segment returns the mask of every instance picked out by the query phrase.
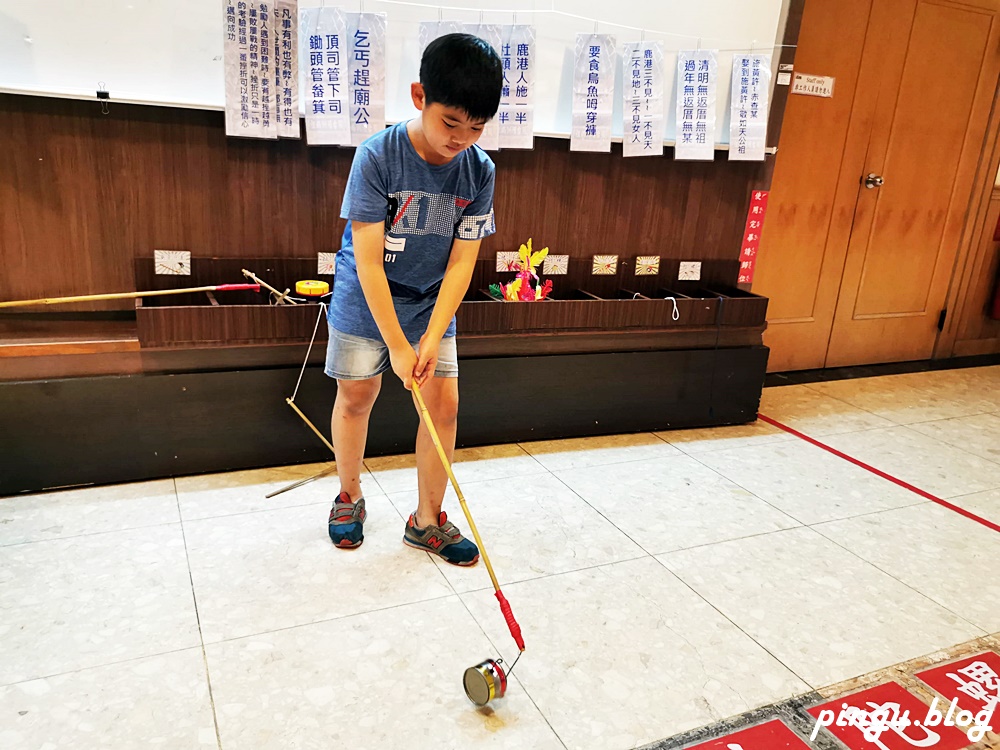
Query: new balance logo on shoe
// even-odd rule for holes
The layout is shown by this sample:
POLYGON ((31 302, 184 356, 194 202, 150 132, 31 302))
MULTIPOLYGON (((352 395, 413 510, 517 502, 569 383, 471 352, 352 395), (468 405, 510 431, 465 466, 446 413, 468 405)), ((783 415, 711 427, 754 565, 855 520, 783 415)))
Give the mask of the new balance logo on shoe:
POLYGON ((441 556, 446 562, 459 566, 468 566, 475 565, 479 558, 479 551, 475 544, 463 538, 458 530, 448 519, 444 511, 438 514, 438 525, 429 525, 422 528, 417 526, 415 513, 408 518, 402 541, 408 546, 441 556))

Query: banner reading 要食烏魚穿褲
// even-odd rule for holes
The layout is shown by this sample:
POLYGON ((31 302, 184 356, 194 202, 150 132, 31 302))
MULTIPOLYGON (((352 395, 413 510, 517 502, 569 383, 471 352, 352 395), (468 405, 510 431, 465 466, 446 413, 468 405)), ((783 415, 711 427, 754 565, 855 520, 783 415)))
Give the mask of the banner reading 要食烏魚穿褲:
POLYGON ((615 39, 614 35, 582 33, 577 35, 576 43, 572 103, 572 121, 570 149, 576 151, 610 152, 615 70, 615 39))

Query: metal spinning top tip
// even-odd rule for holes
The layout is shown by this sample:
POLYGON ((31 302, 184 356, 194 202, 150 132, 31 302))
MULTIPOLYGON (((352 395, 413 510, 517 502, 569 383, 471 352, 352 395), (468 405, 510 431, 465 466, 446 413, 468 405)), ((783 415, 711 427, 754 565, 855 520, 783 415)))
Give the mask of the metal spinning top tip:
POLYGON ((507 676, 502 665, 502 660, 487 659, 487 660, 467 669, 463 677, 463 684, 467 697, 475 704, 481 707, 486 705, 494 699, 504 697, 507 687, 507 676))
POLYGON ((507 667, 502 658, 495 659, 488 659, 466 670, 463 677, 463 684, 467 697, 475 704, 481 707, 498 698, 504 698, 508 685, 508 679, 523 652, 520 652, 512 665, 507 667))

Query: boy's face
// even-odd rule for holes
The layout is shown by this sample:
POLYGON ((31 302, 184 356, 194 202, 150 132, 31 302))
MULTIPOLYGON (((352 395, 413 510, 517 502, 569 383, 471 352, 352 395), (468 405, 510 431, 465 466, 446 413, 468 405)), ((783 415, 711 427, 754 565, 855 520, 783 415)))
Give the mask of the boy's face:
POLYGON ((461 152, 476 143, 482 133, 485 122, 471 120, 463 110, 446 106, 436 102, 427 105, 422 85, 415 83, 412 88, 412 96, 414 104, 421 113, 421 128, 428 145, 433 152, 443 163, 451 160, 461 152))

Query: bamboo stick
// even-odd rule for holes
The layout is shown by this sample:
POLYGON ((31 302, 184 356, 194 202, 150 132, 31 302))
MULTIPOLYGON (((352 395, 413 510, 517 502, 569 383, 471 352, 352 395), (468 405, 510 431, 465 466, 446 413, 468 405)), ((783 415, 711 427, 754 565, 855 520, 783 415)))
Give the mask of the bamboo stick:
POLYGON ((253 273, 246 269, 240 269, 244 276, 267 289, 277 296, 275 302, 276 305, 289 304, 293 305, 297 304, 295 300, 289 297, 290 289, 286 288, 286 290, 282 293, 259 278, 253 273))
POLYGON ((260 286, 256 284, 225 284, 220 285, 175 289, 120 293, 98 294, 10 301, 0 303, 0 308, 5 308, 36 305, 48 305, 122 299, 130 299, 154 296, 215 291, 230 291, 243 290, 260 291, 260 286))

